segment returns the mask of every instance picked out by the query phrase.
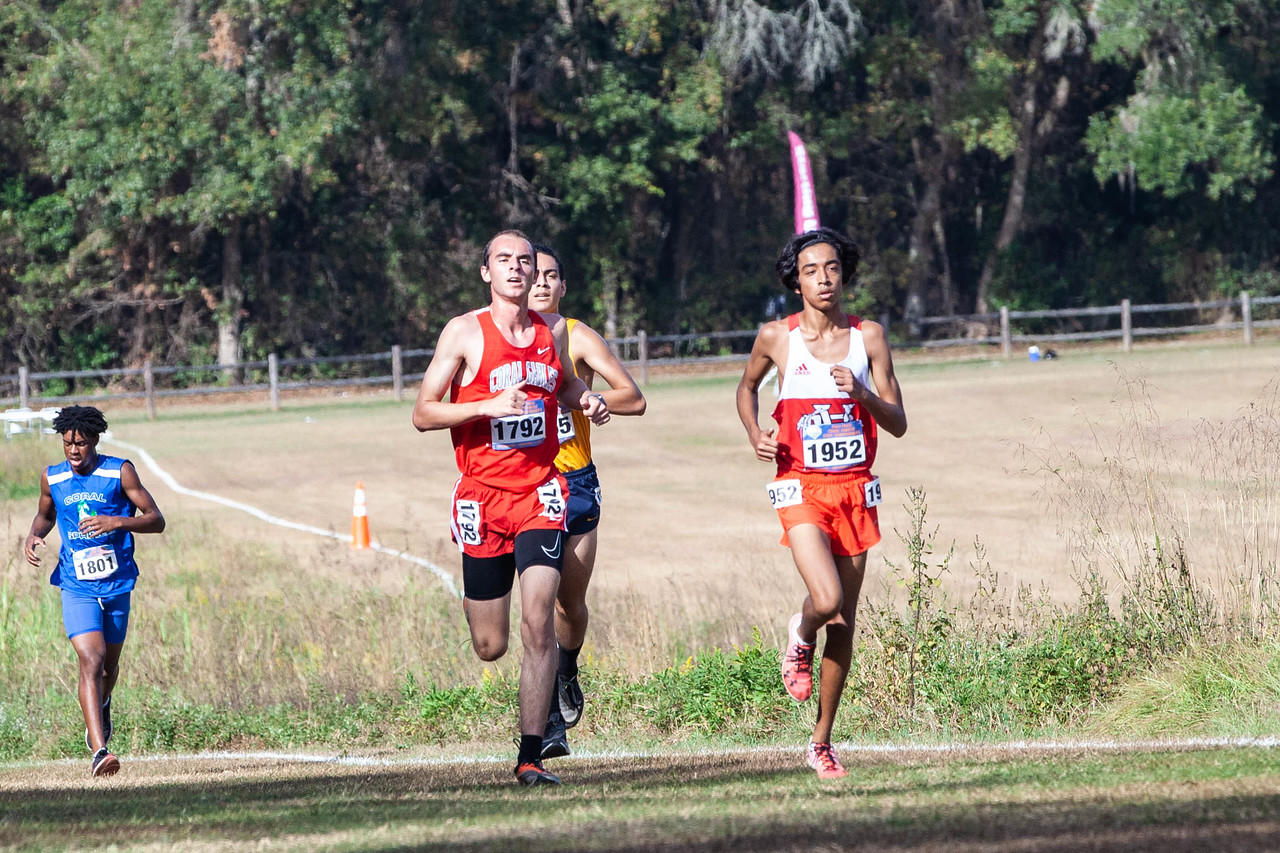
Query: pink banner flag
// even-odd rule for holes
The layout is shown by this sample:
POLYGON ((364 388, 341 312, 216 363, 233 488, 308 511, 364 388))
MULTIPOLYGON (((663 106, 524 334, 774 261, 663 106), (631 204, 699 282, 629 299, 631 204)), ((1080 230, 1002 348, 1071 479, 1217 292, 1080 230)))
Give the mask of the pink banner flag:
POLYGON ((797 234, 816 229, 820 226, 810 164, 804 144, 800 137, 793 132, 788 131, 793 175, 794 195, 794 218, 795 230, 797 234))

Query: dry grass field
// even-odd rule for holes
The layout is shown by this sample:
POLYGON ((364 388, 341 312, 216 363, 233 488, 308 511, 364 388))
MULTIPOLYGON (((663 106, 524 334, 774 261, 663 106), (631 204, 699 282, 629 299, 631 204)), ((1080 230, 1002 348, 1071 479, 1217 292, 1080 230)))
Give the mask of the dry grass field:
MULTIPOLYGON (((884 596, 888 560, 904 564, 903 531, 908 521, 903 503, 908 486, 923 486, 937 562, 954 542, 956 552, 943 585, 961 600, 974 590, 975 538, 1000 581, 1000 593, 1012 600, 1020 585, 1063 601, 1077 592, 1060 504, 1073 487, 1044 467, 1074 467, 1078 482, 1135 450, 1128 443, 1137 432, 1159 439, 1142 453, 1186 460, 1203 451, 1203 435, 1218 433, 1251 407, 1275 410, 1280 345, 1246 347, 1194 341, 1126 354, 1108 350, 1069 351, 1053 362, 900 358, 897 364, 911 428, 901 441, 884 435, 877 467, 886 489, 881 514, 884 542, 871 553, 867 595, 884 596)), ((647 389, 649 412, 641 418, 618 418, 595 433, 595 452, 606 498, 592 604, 597 619, 590 643, 600 655, 623 644, 646 649, 645 638, 690 626, 727 643, 750 641, 751 626, 776 641, 802 590, 763 490, 772 472, 751 454, 733 406, 736 373, 658 378, 647 389)), ((108 410, 116 436, 147 449, 185 487, 232 497, 288 519, 345 532, 356 481, 364 482, 374 539, 434 561, 457 575, 459 561, 445 520, 456 469, 446 433, 416 434, 409 422, 411 394, 397 403, 386 392, 289 399, 272 414, 260 400, 227 406, 163 407, 157 421, 146 421, 137 409, 108 410)), ((298 567, 299 580, 392 585, 422 568, 305 534, 278 529, 238 512, 170 492, 142 471, 166 512, 200 518, 226 536, 280 546, 298 567)), ((1166 484, 1194 523, 1220 528, 1235 522, 1212 518, 1196 508, 1202 485, 1191 479, 1166 484)), ((1189 537, 1194 566, 1203 573, 1226 572, 1218 547, 1199 553, 1195 541, 1216 542, 1221 534, 1189 537)), ((771 392, 761 394, 762 420, 772 406, 771 392)))

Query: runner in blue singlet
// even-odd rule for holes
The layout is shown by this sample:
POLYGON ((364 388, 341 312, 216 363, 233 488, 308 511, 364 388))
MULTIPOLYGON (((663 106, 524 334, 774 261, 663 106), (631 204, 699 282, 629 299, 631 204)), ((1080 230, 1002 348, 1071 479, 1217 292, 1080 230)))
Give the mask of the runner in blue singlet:
POLYGON ((107 776, 119 771, 119 761, 106 747, 112 733, 110 700, 119 670, 119 660, 127 630, 131 593, 139 571, 133 557, 135 533, 160 533, 166 522, 130 461, 98 454, 97 445, 108 424, 98 408, 73 406, 63 408, 53 422, 53 429, 61 435, 66 461, 43 471, 38 508, 25 543, 25 557, 35 567, 41 563, 36 549, 45 546, 44 538, 57 526, 61 540, 58 561, 51 574, 50 583, 61 588, 64 627, 79 660, 78 698, 86 724, 85 743, 92 754, 91 776, 107 776))

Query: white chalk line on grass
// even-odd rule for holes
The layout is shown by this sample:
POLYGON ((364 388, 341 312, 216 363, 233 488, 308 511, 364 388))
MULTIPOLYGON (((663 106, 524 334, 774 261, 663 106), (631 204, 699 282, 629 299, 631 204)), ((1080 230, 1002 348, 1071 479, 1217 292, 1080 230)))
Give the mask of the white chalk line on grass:
MULTIPOLYGON (((344 541, 345 537, 331 529, 326 529, 296 522, 273 515, 249 504, 210 493, 187 488, 178 483, 175 478, 161 467, 154 458, 142 447, 122 441, 107 433, 102 436, 102 440, 123 448, 134 454, 146 465, 149 470, 169 488, 177 493, 214 503, 241 511, 269 524, 337 540, 344 541)), ((430 570, 454 597, 462 597, 450 573, 445 569, 425 559, 404 551, 388 548, 377 543, 371 543, 370 549, 412 563, 430 570)))
MULTIPOLYGON (((1088 752, 1150 752, 1231 748, 1280 748, 1280 738, 1272 737, 1215 737, 1138 740, 1104 740, 1020 741, 989 743, 897 744, 893 743, 873 744, 844 742, 833 744, 842 755, 904 754, 916 756, 962 754, 977 751, 1015 756, 1029 754, 1088 752)), ((324 764, 357 767, 473 766, 511 762, 511 755, 494 755, 386 758, 371 756, 334 755, 300 752, 268 751, 239 752, 231 751, 211 751, 191 754, 154 754, 124 757, 128 763, 159 763, 169 761, 272 761, 301 764, 324 764)), ((802 756, 804 747, 771 745, 713 750, 680 749, 672 750, 581 750, 566 758, 572 762, 586 761, 669 758, 731 758, 761 755, 802 756)), ((0 768, 12 769, 84 763, 74 759, 60 759, 50 761, 2 762, 0 768)))

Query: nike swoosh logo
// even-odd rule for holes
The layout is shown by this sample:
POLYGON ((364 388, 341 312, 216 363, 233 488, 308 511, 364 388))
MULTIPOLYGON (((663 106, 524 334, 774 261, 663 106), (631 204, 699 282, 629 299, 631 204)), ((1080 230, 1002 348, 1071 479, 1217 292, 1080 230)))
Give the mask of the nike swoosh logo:
POLYGON ((537 354, 540 355, 545 353, 551 349, 551 347, 543 347, 537 349, 537 354))
POLYGON ((555 560, 560 558, 562 547, 562 538, 557 534, 557 541, 554 550, 549 550, 544 546, 541 548, 549 559, 555 560))

